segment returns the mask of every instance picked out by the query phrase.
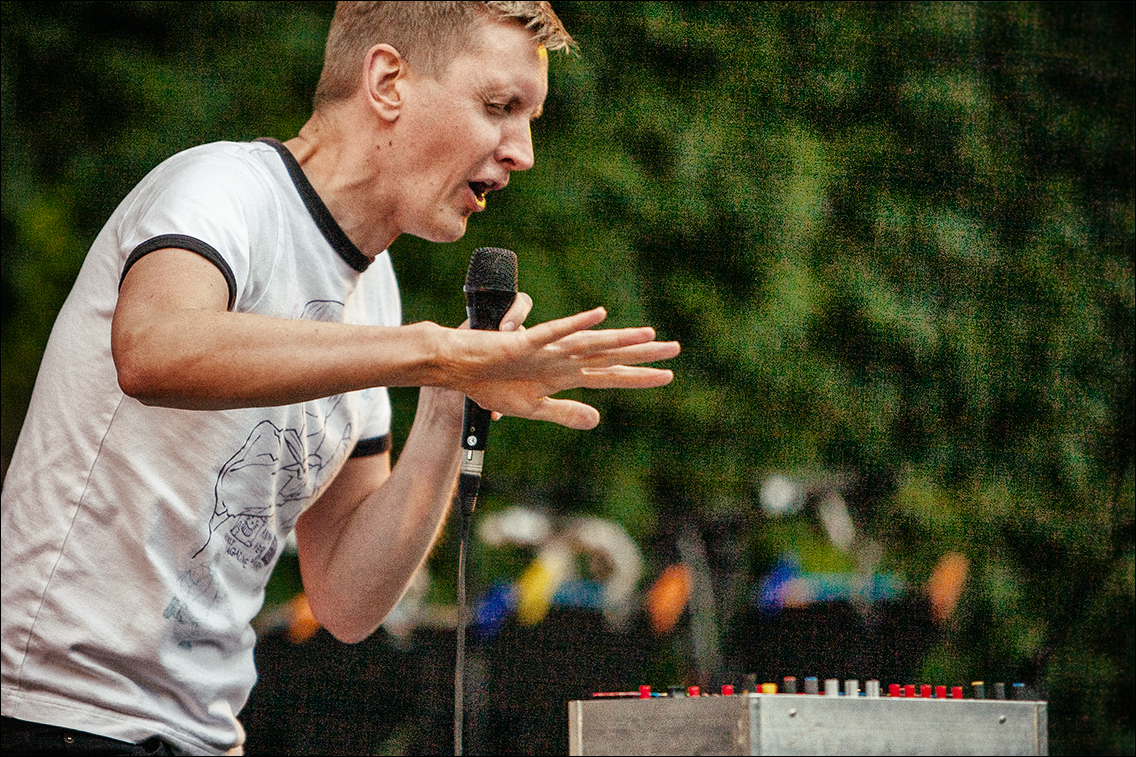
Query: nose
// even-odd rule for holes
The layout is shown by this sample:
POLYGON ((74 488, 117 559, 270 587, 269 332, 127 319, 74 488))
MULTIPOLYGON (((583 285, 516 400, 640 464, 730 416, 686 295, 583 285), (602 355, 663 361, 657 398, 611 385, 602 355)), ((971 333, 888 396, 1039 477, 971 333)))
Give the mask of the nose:
POLYGON ((509 125, 504 133, 498 151, 497 159, 511 171, 520 171, 527 170, 533 167, 535 161, 530 124, 527 119, 519 120, 509 125))

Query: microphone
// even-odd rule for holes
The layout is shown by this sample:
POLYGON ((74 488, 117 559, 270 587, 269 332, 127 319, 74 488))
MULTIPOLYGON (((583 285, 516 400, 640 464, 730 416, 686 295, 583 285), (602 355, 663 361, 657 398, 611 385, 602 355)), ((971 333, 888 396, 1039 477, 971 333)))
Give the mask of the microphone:
MULTIPOLYGON (((498 330, 502 319, 514 301, 517 289, 517 259, 515 253, 509 250, 491 247, 482 247, 474 250, 471 256, 464 287, 470 328, 481 330, 498 330)), ((491 414, 467 397, 465 401, 461 444, 462 450, 458 488, 458 495, 464 517, 472 515, 479 489, 491 414)))

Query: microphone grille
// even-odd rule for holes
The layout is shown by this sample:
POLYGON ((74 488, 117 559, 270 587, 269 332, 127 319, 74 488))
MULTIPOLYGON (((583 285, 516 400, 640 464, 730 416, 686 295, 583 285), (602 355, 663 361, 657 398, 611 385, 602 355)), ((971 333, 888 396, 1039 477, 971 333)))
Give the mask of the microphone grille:
POLYGON ((471 256, 464 287, 466 291, 477 290, 517 291, 517 258, 515 253, 507 249, 491 247, 481 247, 474 250, 471 256))

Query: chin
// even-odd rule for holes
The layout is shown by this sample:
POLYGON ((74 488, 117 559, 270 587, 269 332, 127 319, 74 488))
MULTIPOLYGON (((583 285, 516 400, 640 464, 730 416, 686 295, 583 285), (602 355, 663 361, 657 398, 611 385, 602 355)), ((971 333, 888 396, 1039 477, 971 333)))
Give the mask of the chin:
POLYGON ((411 231, 412 235, 434 243, 450 243, 458 241, 463 238, 467 230, 467 219, 463 218, 460 223, 446 226, 442 228, 436 227, 422 230, 417 233, 411 231))

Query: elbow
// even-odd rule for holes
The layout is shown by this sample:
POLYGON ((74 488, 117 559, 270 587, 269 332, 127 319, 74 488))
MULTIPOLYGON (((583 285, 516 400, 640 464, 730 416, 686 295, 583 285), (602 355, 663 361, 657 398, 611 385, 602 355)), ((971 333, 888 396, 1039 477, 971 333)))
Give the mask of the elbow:
POLYGON ((345 644, 356 644, 366 640, 376 631, 378 627, 365 627, 343 619, 330 617, 325 620, 316 615, 316 621, 338 641, 345 644))
POLYGON ((117 372, 118 384, 120 389, 125 395, 148 405, 152 404, 144 377, 134 370, 125 370, 118 367, 117 372))
POLYGON ((119 387, 124 394, 146 405, 152 406, 160 404, 161 393, 158 389, 154 372, 151 366, 137 355, 137 351, 114 349, 112 353, 119 387))
POLYGON ((345 644, 356 644, 369 638, 378 628, 378 624, 368 623, 366 619, 354 616, 349 612, 345 612, 332 606, 307 593, 308 602, 313 618, 338 641, 345 644))
POLYGON ((146 370, 132 354, 125 354, 120 350, 114 350, 113 354, 117 380, 120 390, 126 395, 147 404, 147 400, 151 395, 150 381, 146 370))
POLYGON ((187 400, 184 370, 179 373, 180 365, 168 359, 168 355, 154 348, 153 343, 140 336, 119 336, 112 333, 111 351, 119 388, 126 395, 147 406, 195 409, 199 406, 187 400))
POLYGON ((356 644, 369 638, 372 632, 361 633, 351 632, 355 629, 338 629, 327 626, 322 626, 338 641, 345 644, 356 644))

